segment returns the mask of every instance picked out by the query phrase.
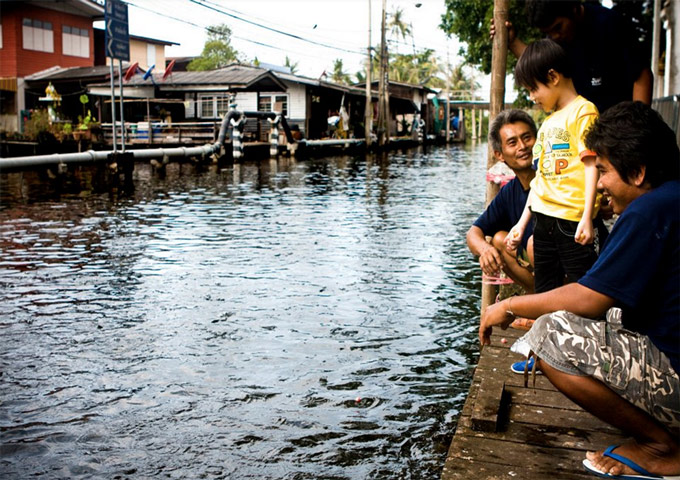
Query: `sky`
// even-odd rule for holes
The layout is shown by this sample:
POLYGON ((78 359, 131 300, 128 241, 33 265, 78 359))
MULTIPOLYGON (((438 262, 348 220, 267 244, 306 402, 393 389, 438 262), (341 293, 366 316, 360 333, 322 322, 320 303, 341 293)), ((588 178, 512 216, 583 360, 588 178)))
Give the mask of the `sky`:
MULTIPOLYGON (((181 45, 166 48, 166 56, 192 56, 200 54, 207 36, 205 27, 225 23, 232 29, 232 44, 243 60, 250 61, 256 58, 261 62, 283 66, 287 55, 297 66, 296 73, 316 79, 324 72, 332 72, 334 59, 342 58, 345 72, 352 74, 364 69, 368 44, 369 2, 371 6, 371 42, 375 47, 379 44, 382 0, 127 0, 130 34, 175 42, 181 45)), ((400 54, 432 48, 442 63, 458 64, 462 61, 457 55, 460 45, 456 38, 449 39, 438 26, 445 11, 444 0, 387 0, 387 13, 399 8, 403 9, 403 18, 412 25, 413 37, 392 45, 400 54)), ((479 73, 478 81, 484 85, 488 80, 479 73)), ((479 92, 488 97, 488 87, 479 92)))

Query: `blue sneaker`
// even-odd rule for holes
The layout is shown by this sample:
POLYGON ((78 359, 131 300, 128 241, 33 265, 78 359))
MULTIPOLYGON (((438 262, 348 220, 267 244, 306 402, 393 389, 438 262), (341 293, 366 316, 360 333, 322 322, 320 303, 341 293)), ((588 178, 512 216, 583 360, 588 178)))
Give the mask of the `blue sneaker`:
MULTIPOLYGON (((524 374, 525 369, 525 365, 528 361, 527 371, 530 373, 534 365, 535 359, 533 357, 528 360, 520 361, 512 364, 511 369, 513 373, 520 374, 524 374)), ((536 372, 537 375, 542 375, 541 371, 537 369, 536 372)))

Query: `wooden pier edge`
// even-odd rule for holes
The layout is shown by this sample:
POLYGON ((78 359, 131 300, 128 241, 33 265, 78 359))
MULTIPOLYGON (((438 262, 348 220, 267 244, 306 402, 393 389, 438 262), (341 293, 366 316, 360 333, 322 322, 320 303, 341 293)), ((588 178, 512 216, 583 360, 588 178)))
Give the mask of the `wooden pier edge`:
POLYGON ((524 376, 512 373, 510 367, 512 363, 523 359, 519 355, 512 353, 508 347, 525 332, 511 329, 504 331, 495 328, 491 345, 483 347, 467 398, 460 416, 441 476, 442 480, 465 479, 544 480, 550 477, 571 480, 586 480, 595 478, 584 470, 582 463, 586 451, 601 449, 609 445, 623 442, 625 438, 622 433, 583 410, 554 388, 544 376, 537 375, 534 387, 530 376, 528 387, 524 387, 524 376))

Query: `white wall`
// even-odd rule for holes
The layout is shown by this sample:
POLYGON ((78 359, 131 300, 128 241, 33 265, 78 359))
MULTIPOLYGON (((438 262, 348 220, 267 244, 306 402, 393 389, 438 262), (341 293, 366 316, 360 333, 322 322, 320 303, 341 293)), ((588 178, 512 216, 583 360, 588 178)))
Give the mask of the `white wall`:
POLYGON ((257 111, 258 107, 258 103, 257 102, 258 96, 257 92, 238 92, 235 98, 235 102, 237 106, 236 109, 242 111, 257 111))
POLYGON ((304 121, 306 117, 306 86, 301 84, 284 82, 288 89, 288 107, 289 111, 288 118, 290 120, 304 121))

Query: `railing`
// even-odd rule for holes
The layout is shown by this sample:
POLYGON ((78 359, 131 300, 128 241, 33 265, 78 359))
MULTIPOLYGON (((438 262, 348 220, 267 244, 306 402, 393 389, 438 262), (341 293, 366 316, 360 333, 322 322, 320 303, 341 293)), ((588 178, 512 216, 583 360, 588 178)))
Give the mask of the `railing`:
MULTIPOLYGON (((166 144, 189 145, 201 145, 216 142, 220 127, 220 122, 214 122, 174 122, 170 123, 160 122, 147 122, 125 123, 126 145, 151 145, 166 144)), ((270 124, 265 118, 258 118, 248 117, 243 132, 243 141, 248 142, 269 142, 270 124)), ((102 137, 105 144, 112 145, 112 123, 102 123, 102 137)), ((121 124, 117 121, 117 143, 120 143, 120 132, 121 124)), ((229 135, 226 141, 230 141, 229 135)))
POLYGON ((659 112, 668 125, 676 132, 676 140, 680 145, 680 94, 666 97, 654 99, 652 102, 652 107, 659 112))

